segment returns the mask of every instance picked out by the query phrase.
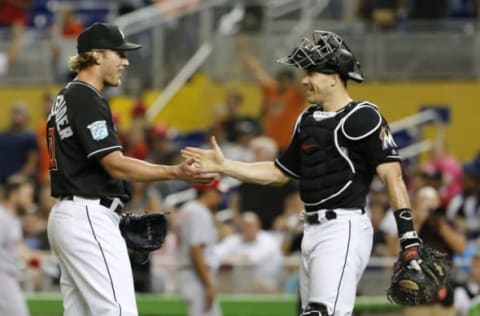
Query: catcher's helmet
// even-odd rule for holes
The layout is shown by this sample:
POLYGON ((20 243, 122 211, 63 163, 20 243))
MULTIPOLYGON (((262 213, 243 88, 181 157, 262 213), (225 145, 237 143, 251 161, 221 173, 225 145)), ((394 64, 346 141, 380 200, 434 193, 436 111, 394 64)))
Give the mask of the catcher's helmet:
POLYGON ((278 60, 281 63, 310 71, 315 71, 323 73, 338 73, 342 79, 346 80, 351 79, 358 82, 362 82, 364 78, 360 70, 360 64, 341 37, 336 34, 331 32, 318 30, 313 33, 313 41, 305 37, 291 54, 278 60))

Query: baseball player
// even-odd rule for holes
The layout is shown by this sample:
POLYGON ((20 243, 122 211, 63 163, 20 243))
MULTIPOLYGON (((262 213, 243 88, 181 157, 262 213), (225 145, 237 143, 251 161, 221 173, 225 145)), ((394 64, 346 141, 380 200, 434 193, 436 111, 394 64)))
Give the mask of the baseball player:
POLYGON ((177 255, 179 271, 178 276, 181 295, 186 302, 189 316, 222 316, 219 304, 216 298, 215 283, 215 275, 218 264, 218 260, 214 254, 214 247, 217 241, 217 231, 214 220, 213 214, 217 209, 221 201, 222 196, 222 192, 219 179, 216 179, 209 184, 196 186, 197 196, 195 200, 188 202, 181 207, 177 218, 176 233, 179 243, 177 255))
POLYGON ((29 315, 28 309, 23 295, 17 279, 17 275, 22 264, 22 259, 27 259, 26 255, 28 252, 24 246, 22 232, 22 225, 17 213, 22 208, 33 201, 33 185, 26 177, 18 176, 12 176, 6 181, 5 188, 5 199, 0 207, 0 285, 0 315, 12 315, 25 316, 29 315))
POLYGON ((313 40, 303 39, 290 55, 278 61, 305 70, 302 83, 306 90, 308 101, 312 104, 297 119, 290 144, 284 153, 272 161, 247 163, 226 159, 213 137, 212 142, 213 149, 203 149, 188 147, 182 150, 183 157, 193 157, 203 171, 220 172, 246 182, 275 185, 285 183, 291 178, 299 180, 301 197, 305 207, 304 217, 305 221, 300 268, 300 287, 303 316, 352 315, 357 285, 368 262, 372 244, 373 232, 371 223, 364 210, 366 196, 373 176, 377 173, 386 185, 392 207, 397 210, 395 214, 403 252, 408 251, 408 264, 418 270, 420 241, 413 227, 409 198, 402 177, 399 154, 388 125, 376 105, 366 101, 354 101, 349 95, 346 88, 348 79, 359 82, 364 80, 356 58, 341 37, 331 32, 315 31, 313 40))
POLYGON ((125 180, 151 181, 167 179, 179 179, 202 183, 211 181, 211 177, 200 176, 193 164, 193 160, 187 160, 178 165, 170 166, 152 164, 124 156, 119 142, 109 106, 101 94, 105 87, 120 85, 122 72, 129 64, 125 52, 141 48, 140 46, 126 41, 122 32, 113 24, 95 23, 83 31, 77 39, 78 54, 69 60, 69 67, 79 75, 59 92, 52 106, 47 125, 47 137, 52 195, 58 199, 49 216, 48 235, 52 248, 59 260, 61 275, 60 283, 64 307, 64 315, 138 315, 131 269, 127 249, 118 227, 123 205, 130 197, 125 180))

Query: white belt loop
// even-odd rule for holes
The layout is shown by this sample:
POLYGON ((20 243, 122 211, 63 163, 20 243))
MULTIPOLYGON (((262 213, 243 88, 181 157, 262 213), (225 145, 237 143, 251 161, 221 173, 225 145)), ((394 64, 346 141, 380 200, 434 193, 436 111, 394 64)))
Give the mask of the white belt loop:
POLYGON ((114 212, 117 208, 119 206, 123 207, 124 205, 119 198, 116 197, 112 199, 112 203, 110 207, 110 210, 114 212))

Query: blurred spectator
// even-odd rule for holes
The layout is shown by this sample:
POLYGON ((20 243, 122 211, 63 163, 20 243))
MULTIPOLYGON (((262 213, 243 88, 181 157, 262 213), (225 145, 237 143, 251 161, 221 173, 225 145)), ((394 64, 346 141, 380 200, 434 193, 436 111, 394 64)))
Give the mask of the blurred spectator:
POLYGON ((406 15, 407 0, 358 0, 357 5, 357 14, 361 17, 368 21, 373 26, 378 29, 390 29, 396 27, 398 21, 401 17, 406 15))
POLYGON ((381 225, 386 213, 385 204, 376 200, 374 200, 369 203, 369 213, 372 224, 374 230, 372 252, 372 256, 386 257, 387 256, 394 256, 395 254, 390 246, 387 241, 386 233, 382 229, 381 225))
POLYGON ((145 116, 146 109, 144 103, 139 99, 134 105, 131 111, 132 119, 129 131, 126 135, 126 146, 125 155, 142 160, 146 160, 149 154, 149 148, 147 144, 147 131, 148 125, 145 116))
POLYGON ((57 200, 51 196, 50 184, 49 180, 43 183, 39 183, 39 187, 37 187, 37 197, 38 195, 37 211, 33 214, 35 214, 39 224, 35 235, 30 236, 34 238, 37 250, 50 250, 50 245, 48 239, 46 228, 50 211, 57 200))
POLYGON ((429 160, 424 163, 422 167, 422 170, 427 173, 441 172, 442 183, 439 189, 440 196, 442 205, 444 206, 448 205, 450 199, 461 191, 462 187, 462 172, 463 172, 461 163, 454 157, 448 153, 446 142, 436 142, 431 150, 429 160))
POLYGON ((368 203, 374 203, 383 205, 384 209, 388 209, 390 207, 389 200, 387 192, 386 187, 382 181, 377 177, 379 176, 374 176, 370 185, 370 188, 369 193, 367 197, 368 203))
MULTIPOLYGON (((0 235, 0 281, 2 285, 0 292, 0 315, 12 315, 25 316, 29 315, 28 309, 20 287, 16 278, 22 264, 21 257, 22 234, 21 221, 17 214, 19 208, 23 207, 24 200, 20 196, 24 186, 27 182, 20 183, 17 180, 9 182, 5 189, 5 201, 0 207, 0 226, 1 224, 0 235)), ((30 189, 33 198, 33 185, 30 189)))
POLYGON ((77 17, 73 8, 70 4, 61 4, 59 11, 59 16, 60 32, 63 38, 76 38, 81 32, 85 27, 82 21, 77 17))
POLYGON ((431 169, 425 169, 420 171, 421 175, 423 179, 424 186, 430 186, 432 187, 439 192, 441 191, 443 184, 443 175, 441 171, 438 169, 435 168, 431 169))
POLYGON ((228 142, 237 142, 239 137, 238 133, 242 131, 249 127, 254 135, 258 135, 261 133, 261 129, 260 125, 256 119, 248 116, 243 115, 240 113, 243 102, 243 95, 236 91, 230 91, 226 94, 224 103, 217 107, 216 114, 220 116, 220 119, 225 129, 228 142))
POLYGON ((301 219, 303 209, 299 208, 295 210, 292 209, 288 210, 276 218, 274 224, 274 232, 281 232, 281 249, 284 256, 283 266, 285 273, 285 281, 283 285, 283 293, 289 295, 297 295, 297 313, 299 316, 302 312, 300 293, 299 266, 299 261, 301 253, 301 246, 303 238, 303 227, 304 223, 301 219))
MULTIPOLYGON (((187 191, 187 200, 192 198, 191 193, 189 196, 188 191, 191 189, 190 184, 182 180, 171 180, 167 181, 160 181, 151 184, 151 188, 157 193, 151 193, 159 197, 161 204, 162 210, 168 210, 175 209, 177 206, 185 201, 183 194, 187 191), (180 196, 177 200, 177 196, 180 196)), ((172 158, 172 164, 180 163, 184 159, 179 155, 172 158)))
POLYGON ((117 130, 119 140, 122 147, 126 148, 127 144, 127 141, 125 133, 122 132, 119 128, 121 120, 121 115, 117 113, 112 113, 112 117, 114 125, 117 130))
POLYGON ((263 122, 263 130, 265 135, 273 139, 279 147, 280 151, 284 151, 290 142, 292 132, 291 127, 294 126, 299 115, 304 109, 306 105, 306 100, 302 89, 295 79, 294 73, 289 70, 280 71, 274 79, 263 69, 258 61, 248 50, 246 44, 242 38, 238 38, 236 42, 236 50, 246 68, 255 78, 260 83, 264 96, 263 107, 261 115, 263 122))
POLYGON ((410 15, 412 19, 443 19, 448 16, 449 4, 449 0, 437 0, 433 1, 429 0, 416 0, 412 1, 409 1, 410 11, 410 15))
POLYGON ((0 182, 4 182, 10 175, 19 174, 34 177, 37 169, 38 157, 38 147, 36 134, 27 129, 29 114, 28 108, 23 103, 15 103, 11 109, 10 126, 6 131, 0 133, 0 162, 0 182))
POLYGON ((369 207, 367 208, 374 230, 374 237, 372 249, 372 255, 379 256, 396 256, 399 250, 397 227, 392 209, 390 207, 387 191, 385 186, 376 175, 371 182, 370 189, 367 199, 369 207))
MULTIPOLYGON (((430 247, 446 254, 448 260, 452 260, 454 253, 462 253, 465 249, 467 242, 465 236, 456 230, 452 223, 446 218, 444 209, 440 207, 440 200, 438 192, 433 187, 423 187, 415 195, 413 203, 415 228, 423 242, 425 246, 430 247)), ((449 284, 446 289, 439 291, 435 303, 415 306, 405 308, 405 316, 422 316, 426 315, 437 316, 441 315, 448 316, 455 316, 455 311, 453 304, 453 290, 449 284)))
MULTIPOLYGON (((280 186, 267 186, 250 183, 241 183, 233 194, 232 199, 232 208, 240 213, 245 211, 254 212, 260 219, 262 229, 271 230, 275 220, 280 214, 284 213, 296 212, 304 207, 299 196, 297 183, 292 180, 285 184, 280 186)), ((278 152, 278 148, 274 141, 267 137, 262 136, 253 139, 249 146, 254 155, 254 161, 270 161, 274 159, 278 152)))
POLYGON ((137 181, 131 181, 131 199, 126 204, 125 208, 133 212, 143 213, 148 212, 156 212, 161 210, 161 199, 157 191, 152 188, 148 183, 137 181))
POLYGON ((45 183, 49 178, 49 154, 46 137, 47 127, 46 129, 47 119, 51 109, 53 102, 53 96, 49 93, 45 93, 42 97, 41 107, 43 116, 41 121, 37 128, 38 155, 38 167, 37 178, 40 183, 45 183))
MULTIPOLYGON (((130 181, 131 195, 131 199, 125 204, 125 208, 131 212, 141 214, 161 211, 161 199, 156 190, 148 183, 137 181, 130 181)), ((136 291, 144 293, 151 291, 152 287, 151 280, 151 261, 146 259, 144 253, 129 252, 129 254, 133 275, 134 283, 136 291)))
MULTIPOLYGON (((253 157, 253 154, 249 148, 242 145, 238 143, 228 141, 227 130, 222 122, 213 122, 206 134, 204 140, 204 144, 201 146, 208 146, 207 144, 209 143, 212 136, 216 138, 219 145, 222 149, 226 158, 233 159, 243 161, 252 161, 253 157)), ((240 124, 239 128, 236 132, 245 134, 244 140, 253 136, 254 130, 251 125, 247 122, 246 124, 240 124)))
POLYGON ((477 315, 475 314, 469 314, 469 310, 473 302, 478 302, 480 298, 480 251, 477 250, 472 259, 469 274, 469 279, 463 284, 457 286, 454 290, 454 304, 457 311, 457 315, 460 316, 477 315))
POLYGON ((274 292, 278 290, 280 275, 282 267, 283 256, 279 242, 267 232, 262 230, 259 218, 254 212, 246 212, 240 215, 239 222, 239 232, 227 237, 215 247, 215 253, 220 259, 222 265, 234 266, 234 273, 239 272, 235 278, 234 283, 238 292, 243 290, 257 292, 274 292))
POLYGON ((130 13, 134 11, 139 9, 144 6, 146 1, 142 0, 120 0, 118 4, 118 14, 119 16, 130 13))
POLYGON ((218 209, 222 196, 222 190, 219 177, 209 184, 200 185, 196 185, 197 197, 195 200, 188 202, 182 206, 178 214, 176 222, 176 229, 178 240, 178 259, 180 294, 187 304, 189 316, 197 316, 201 315, 218 316, 222 315, 218 301, 216 297, 216 274, 218 266, 218 262, 217 257, 214 252, 214 246, 217 240, 217 231, 213 215, 218 209))
POLYGON ((29 212, 24 215, 22 219, 23 225, 23 231, 24 241, 28 248, 34 250, 48 250, 50 249, 46 232, 47 222, 46 218, 41 217, 39 213, 35 211, 36 212, 29 212))
POLYGON ((480 236, 480 154, 473 161, 463 165, 463 190, 452 199, 448 205, 447 210, 447 217, 451 220, 455 221, 466 235, 470 239, 476 238, 480 236))
POLYGON ((474 18, 478 17, 479 1, 475 0, 450 0, 450 4, 449 8, 450 13, 449 16, 455 18, 474 18))
POLYGON ((34 0, 0 0, 0 26, 10 26, 14 24, 19 23, 25 26, 27 24, 30 10, 34 4, 34 0))
POLYGON ((15 23, 11 28, 11 35, 9 49, 5 52, 0 52, 0 78, 7 75, 10 69, 17 61, 22 49, 22 43, 24 31, 24 26, 20 23, 15 23))
MULTIPOLYGON (((171 294, 176 293, 177 286, 176 273, 177 267, 176 260, 176 256, 178 245, 178 241, 175 235, 173 225, 170 224, 165 241, 161 248, 151 253, 151 258, 150 262, 151 270, 151 290, 156 293, 171 294)), ((169 222, 174 223, 176 219, 172 219, 173 213, 169 213, 169 222)))
POLYGON ((149 146, 149 152, 148 161, 159 164, 169 164, 173 163, 174 159, 178 156, 179 150, 176 145, 171 139, 169 128, 165 124, 161 123, 156 123, 149 128, 148 140, 149 146))
POLYGON ((240 31, 247 33, 253 33, 258 32, 262 30, 265 12, 266 0, 257 0, 253 1, 243 1, 245 4, 243 17, 240 22, 240 31))
POLYGON ((409 177, 408 184, 408 190, 411 200, 413 196, 421 187, 427 186, 427 182, 426 175, 424 171, 420 170, 420 168, 416 168, 409 177))
MULTIPOLYGON (((172 14, 174 13, 178 13, 178 14, 187 12, 191 10, 193 10, 197 8, 199 4, 199 0, 191 0, 183 3, 182 6, 177 6, 173 11, 172 9, 172 14)), ((175 0, 151 0, 153 3, 158 4, 164 4, 171 3, 175 2, 175 0)))
POLYGON ((249 162, 255 159, 254 154, 250 145, 251 141, 260 134, 260 129, 257 121, 247 118, 242 118, 235 121, 233 128, 236 136, 235 141, 231 142, 229 148, 226 148, 229 159, 237 159, 241 161, 247 161, 249 162))
POLYGON ((447 254, 447 258, 451 260, 454 253, 462 253, 466 246, 466 240, 465 236, 457 231, 455 226, 450 222, 446 216, 445 209, 440 206, 439 193, 431 187, 424 187, 418 191, 414 198, 414 220, 416 228, 425 245, 447 254))
MULTIPOLYGON (((34 183, 27 177, 17 175, 8 178, 4 188, 4 200, 0 208, 0 281, 2 285, 0 288, 0 315, 29 315, 24 300, 17 282, 16 277, 22 267, 28 266, 36 271, 35 276, 40 276, 38 268, 42 268, 45 262, 51 258, 49 252, 32 251, 24 242, 22 231, 21 214, 28 214, 34 207, 33 199, 34 195, 34 183)), ((30 280, 35 283, 34 288, 38 288, 39 280, 30 280)))

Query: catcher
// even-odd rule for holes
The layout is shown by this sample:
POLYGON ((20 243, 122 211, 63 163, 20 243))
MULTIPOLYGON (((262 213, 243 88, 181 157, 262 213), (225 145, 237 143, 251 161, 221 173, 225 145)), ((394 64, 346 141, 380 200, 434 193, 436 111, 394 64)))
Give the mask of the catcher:
POLYGON ((415 210, 414 221, 417 230, 424 244, 431 246, 435 249, 426 248, 422 246, 413 247, 404 251, 395 266, 395 270, 392 280, 392 285, 388 291, 389 298, 400 304, 417 306, 407 306, 404 311, 406 316, 426 315, 455 316, 453 305, 453 293, 448 279, 449 263, 454 253, 462 253, 466 246, 466 239, 464 235, 456 230, 446 219, 444 209, 439 208, 439 196, 437 191, 431 187, 423 187, 416 192, 413 201, 415 210), (415 250, 419 252, 421 272, 419 273, 403 264, 402 260, 415 250))

